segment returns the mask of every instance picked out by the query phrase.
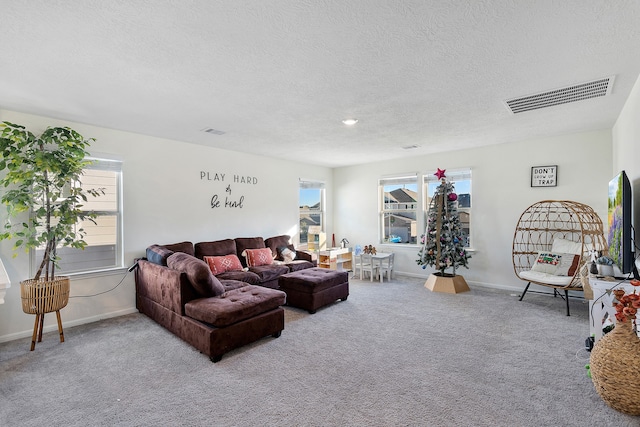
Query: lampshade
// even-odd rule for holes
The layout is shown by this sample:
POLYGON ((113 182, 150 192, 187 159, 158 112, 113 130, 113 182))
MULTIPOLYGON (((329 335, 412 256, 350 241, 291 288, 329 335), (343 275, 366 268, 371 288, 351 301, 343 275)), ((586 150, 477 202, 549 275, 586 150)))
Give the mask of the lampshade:
POLYGON ((6 292, 6 288, 7 290, 9 288, 11 284, 8 275, 1 259, 0 260, 0 304, 4 304, 4 296, 6 292))

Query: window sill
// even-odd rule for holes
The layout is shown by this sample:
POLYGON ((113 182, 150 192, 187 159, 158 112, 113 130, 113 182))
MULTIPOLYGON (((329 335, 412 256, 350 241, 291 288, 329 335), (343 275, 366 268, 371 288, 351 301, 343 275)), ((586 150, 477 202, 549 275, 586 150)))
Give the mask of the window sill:
POLYGON ((109 276, 120 275, 127 272, 128 268, 126 267, 115 267, 113 268, 105 269, 82 272, 79 272, 64 274, 63 275, 76 279, 88 279, 100 277, 109 276))
MULTIPOLYGON (((389 248, 393 248, 400 249, 405 248, 413 250, 419 250, 422 246, 422 244, 399 243, 381 243, 377 246, 380 247, 384 247, 385 249, 389 248)), ((466 251, 470 253, 474 253, 477 251, 473 248, 465 248, 466 251)))

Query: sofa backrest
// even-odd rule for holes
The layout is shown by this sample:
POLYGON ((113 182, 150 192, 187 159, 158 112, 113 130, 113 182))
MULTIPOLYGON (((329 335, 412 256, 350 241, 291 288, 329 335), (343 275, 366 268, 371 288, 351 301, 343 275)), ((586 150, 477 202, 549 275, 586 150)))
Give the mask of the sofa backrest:
POLYGON ((236 248, 236 244, 235 240, 231 239, 226 239, 222 240, 207 242, 200 242, 195 244, 195 256, 200 259, 202 259, 206 256, 223 256, 231 254, 238 255, 236 248))
POLYGON ((162 245, 164 247, 174 252, 182 252, 192 256, 194 256, 194 246, 192 242, 186 241, 184 242, 176 243, 172 244, 168 244, 162 245))
POLYGON ((261 249, 266 247, 263 237, 253 237, 251 238, 237 238, 235 239, 237 255, 241 262, 243 267, 247 267, 246 260, 242 253, 247 249, 261 249))
POLYGON ((278 252, 278 248, 286 247, 293 250, 293 245, 290 244, 290 235, 279 235, 281 236, 276 236, 268 238, 264 241, 265 245, 272 250, 273 256, 277 259, 281 258, 278 252))

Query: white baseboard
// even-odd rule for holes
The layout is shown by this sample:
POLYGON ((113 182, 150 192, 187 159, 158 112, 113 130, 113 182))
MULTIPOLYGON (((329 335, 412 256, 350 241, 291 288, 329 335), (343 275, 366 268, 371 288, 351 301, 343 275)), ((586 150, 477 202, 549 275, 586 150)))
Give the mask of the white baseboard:
MULTIPOLYGON (((138 312, 137 308, 133 307, 131 308, 125 309, 109 313, 106 313, 76 320, 63 322, 63 328, 71 327, 94 322, 109 318, 111 318, 138 312)), ((0 342, 6 342, 27 337, 31 337, 33 333, 33 329, 14 333, 8 335, 0 336, 0 342)), ((48 325, 43 328, 43 333, 53 331, 57 331, 57 322, 56 324, 48 325)))

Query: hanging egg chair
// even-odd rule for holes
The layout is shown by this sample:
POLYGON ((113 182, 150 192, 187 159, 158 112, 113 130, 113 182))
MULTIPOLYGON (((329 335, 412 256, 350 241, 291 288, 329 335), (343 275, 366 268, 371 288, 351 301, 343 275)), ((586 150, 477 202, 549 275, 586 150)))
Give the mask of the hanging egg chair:
POLYGON ((554 289, 554 295, 560 295, 566 302, 567 315, 569 315, 569 291, 583 291, 581 278, 594 251, 606 253, 607 245, 603 230, 603 221, 589 205, 573 201, 546 200, 535 203, 527 208, 521 215, 516 226, 512 248, 512 258, 514 271, 517 277, 527 283, 519 301, 521 301, 532 283, 554 289), (558 291, 564 291, 564 295, 558 291))

